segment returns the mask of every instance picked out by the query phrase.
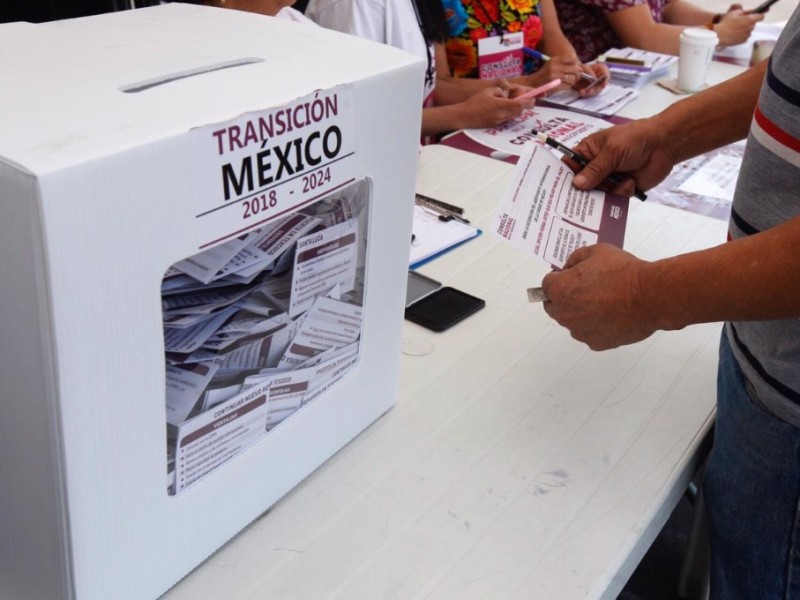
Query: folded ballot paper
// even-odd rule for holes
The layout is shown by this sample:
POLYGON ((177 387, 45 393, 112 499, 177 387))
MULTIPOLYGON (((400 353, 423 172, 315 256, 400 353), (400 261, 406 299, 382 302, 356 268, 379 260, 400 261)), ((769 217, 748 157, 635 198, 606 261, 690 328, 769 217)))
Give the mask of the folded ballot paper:
POLYGON ((628 211, 628 198, 597 190, 583 191, 572 187, 573 172, 568 166, 541 145, 529 144, 517 163, 508 189, 498 208, 492 224, 492 231, 525 253, 538 258, 557 268, 562 268, 572 252, 578 248, 602 242, 622 247, 628 211))
POLYGON ((651 81, 665 76, 672 65, 677 64, 678 56, 653 52, 632 48, 623 48, 621 49, 613 49, 598 57, 598 62, 604 62, 609 68, 612 84, 630 88, 639 88, 651 81))
POLYGON ((252 444, 301 407, 316 398, 356 364, 362 323, 363 269, 362 227, 366 224, 366 203, 361 183, 355 183, 331 200, 325 200, 174 264, 161 282, 166 371, 169 492, 178 493, 215 468, 226 452, 252 444), (205 450, 218 446, 219 452, 205 450))

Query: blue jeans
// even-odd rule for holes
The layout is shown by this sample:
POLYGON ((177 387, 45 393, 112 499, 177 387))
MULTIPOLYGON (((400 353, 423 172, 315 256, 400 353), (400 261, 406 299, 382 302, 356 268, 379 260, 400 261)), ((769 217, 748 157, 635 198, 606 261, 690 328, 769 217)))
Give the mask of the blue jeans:
POLYGON ((800 599, 800 520, 798 516, 800 493, 800 430, 776 418, 757 399, 732 353, 727 335, 723 332, 720 348, 717 417, 713 445, 703 485, 709 520, 711 543, 711 600, 745 600, 800 599))

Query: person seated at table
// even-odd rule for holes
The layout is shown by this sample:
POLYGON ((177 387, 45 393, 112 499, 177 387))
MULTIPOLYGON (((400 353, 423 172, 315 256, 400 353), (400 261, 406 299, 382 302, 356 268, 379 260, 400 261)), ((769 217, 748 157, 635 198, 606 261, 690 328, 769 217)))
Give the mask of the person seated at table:
POLYGON ((390 45, 410 52, 425 60, 427 65, 424 83, 422 121, 421 130, 424 143, 435 141, 438 135, 459 129, 491 127, 520 115, 524 109, 535 105, 534 99, 515 99, 527 89, 504 81, 483 82, 478 85, 441 78, 440 74, 449 74, 443 45, 447 34, 444 12, 440 0, 310 0, 305 13, 311 20, 324 27, 390 45))
POLYGON ((631 47, 674 55, 679 53, 680 35, 685 26, 705 27, 716 32, 721 46, 740 44, 747 40, 758 21, 764 18, 763 14, 748 13, 738 4, 734 4, 723 14, 715 14, 684 0, 555 0, 564 33, 584 61, 592 60, 612 48, 631 47))
POLYGON ((172 1, 193 4, 203 5, 249 12, 300 22, 311 23, 302 13, 290 7, 295 4, 295 0, 170 0, 172 1))
POLYGON ((491 63, 490 55, 497 52, 498 44, 509 43, 517 60, 507 60, 507 67, 515 71, 507 78, 512 82, 534 87, 558 78, 568 87, 574 87, 583 95, 596 95, 606 86, 608 71, 603 64, 586 65, 582 63, 570 42, 563 33, 553 0, 443 0, 448 26, 448 38, 445 45, 449 65, 454 77, 492 78, 499 68, 490 69, 486 66, 491 63), (602 79, 600 84, 589 88, 581 73, 602 79))

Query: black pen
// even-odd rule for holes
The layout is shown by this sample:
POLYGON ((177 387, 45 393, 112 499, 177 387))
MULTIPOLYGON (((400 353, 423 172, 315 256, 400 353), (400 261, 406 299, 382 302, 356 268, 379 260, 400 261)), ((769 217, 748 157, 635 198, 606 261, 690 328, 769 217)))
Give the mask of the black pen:
MULTIPOLYGON (((444 221, 455 220, 465 224, 470 224, 470 221, 459 214, 444 207, 439 205, 439 203, 434 203, 422 198, 418 195, 415 201, 416 204, 438 215, 440 220, 444 221)), ((463 213, 463 209, 459 210, 463 213)))
MULTIPOLYGON (((553 138, 536 130, 531 130, 537 139, 554 148, 584 167, 588 165, 590 161, 553 138)), ((617 174, 611 174, 606 177, 606 181, 615 186, 619 185, 624 180, 617 174)), ((647 199, 646 193, 638 188, 634 188, 634 196, 643 201, 647 199)))
POLYGON ((458 215, 464 215, 464 209, 460 207, 426 196, 422 194, 416 193, 416 199, 423 203, 434 205, 446 210, 451 213, 454 213, 458 215))

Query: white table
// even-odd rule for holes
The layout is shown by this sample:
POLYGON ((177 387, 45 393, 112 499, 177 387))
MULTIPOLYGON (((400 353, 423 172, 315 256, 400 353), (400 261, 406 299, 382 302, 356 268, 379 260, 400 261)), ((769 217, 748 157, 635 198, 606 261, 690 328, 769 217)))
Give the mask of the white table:
MULTIPOLYGON (((659 112, 682 97, 652 82, 641 89, 639 98, 624 107, 618 114, 630 118, 639 118, 646 117, 659 112)), ((720 83, 746 70, 738 65, 713 60, 710 65, 707 80, 709 85, 720 83)), ((670 67, 669 75, 664 78, 677 78, 677 65, 670 67)))
MULTIPOLYGON (((546 316, 540 305, 527 303, 525 287, 538 284, 548 269, 487 233, 423 267, 426 274, 486 299, 486 308, 445 333, 437 334, 406 322, 399 400, 393 408, 240 535, 164 596, 164 600, 347 599, 423 599, 458 600, 615 598, 671 512, 698 466, 698 448, 713 423, 719 325, 694 326, 678 332, 660 332, 642 343, 603 353, 591 352, 546 316)), ((421 151, 418 191, 464 206, 469 217, 486 230, 512 169, 508 164, 445 147, 430 146, 421 151)), ((624 247, 643 258, 654 259, 725 242, 726 223, 655 204, 632 201, 624 247)), ((648 89, 656 97, 669 104, 676 97, 663 89, 648 89)))

